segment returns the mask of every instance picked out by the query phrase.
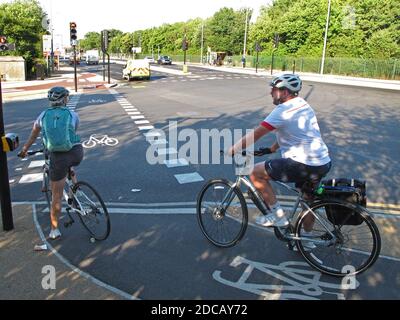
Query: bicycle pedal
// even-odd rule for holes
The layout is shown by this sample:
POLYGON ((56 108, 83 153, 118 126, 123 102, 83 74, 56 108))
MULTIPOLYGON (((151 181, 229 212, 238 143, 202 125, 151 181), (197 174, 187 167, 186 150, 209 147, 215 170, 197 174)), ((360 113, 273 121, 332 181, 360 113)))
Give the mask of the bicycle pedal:
POLYGON ((73 199, 72 198, 68 198, 67 203, 69 204, 67 205, 72 205, 73 203, 73 199))

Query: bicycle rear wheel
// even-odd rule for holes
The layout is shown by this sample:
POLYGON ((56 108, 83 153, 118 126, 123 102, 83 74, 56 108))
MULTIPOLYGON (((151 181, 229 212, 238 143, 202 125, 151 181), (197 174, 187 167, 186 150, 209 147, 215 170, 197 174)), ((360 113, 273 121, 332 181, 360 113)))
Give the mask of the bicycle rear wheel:
POLYGON ((302 255, 309 264, 321 272, 330 275, 340 277, 359 274, 363 272, 373 265, 379 256, 381 247, 381 242, 379 230, 367 211, 363 207, 342 201, 332 200, 324 200, 311 205, 311 209, 318 218, 315 218, 310 211, 300 215, 295 227, 295 231, 298 236, 304 238, 308 238, 311 240, 302 240, 296 241, 296 245, 302 255), (331 215, 332 209, 339 214, 352 215, 357 218, 358 221, 352 225, 343 225, 337 224, 331 215))
POLYGON ((207 239, 216 246, 221 247, 229 247, 233 246, 239 242, 243 236, 246 230, 248 222, 248 215, 247 206, 242 192, 237 188, 232 188, 233 184, 226 180, 221 179, 219 180, 211 180, 205 185, 199 194, 197 201, 197 218, 202 232, 207 239))
POLYGON ((110 235, 110 220, 108 211, 103 201, 97 191, 92 186, 85 182, 80 181, 73 186, 74 199, 75 197, 73 205, 81 212, 78 215, 83 225, 95 240, 104 240, 110 235))

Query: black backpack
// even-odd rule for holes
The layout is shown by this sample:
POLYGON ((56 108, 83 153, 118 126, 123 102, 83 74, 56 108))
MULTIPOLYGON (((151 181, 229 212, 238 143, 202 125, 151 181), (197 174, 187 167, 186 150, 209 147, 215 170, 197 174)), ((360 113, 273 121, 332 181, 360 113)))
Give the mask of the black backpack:
MULTIPOLYGON (((364 181, 353 179, 340 178, 338 179, 322 180, 320 187, 317 191, 318 197, 323 199, 324 198, 337 199, 344 200, 351 203, 357 204, 365 208, 367 204, 366 189, 366 182, 364 181)), ((326 205, 325 208, 329 221, 336 225, 362 225, 363 219, 359 213, 349 208, 345 208, 333 205, 326 205)))

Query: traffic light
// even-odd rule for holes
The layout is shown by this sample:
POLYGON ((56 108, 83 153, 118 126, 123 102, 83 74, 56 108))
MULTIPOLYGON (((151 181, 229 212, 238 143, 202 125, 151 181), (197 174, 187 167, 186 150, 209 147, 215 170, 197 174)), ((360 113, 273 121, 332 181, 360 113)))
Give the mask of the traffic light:
POLYGON ((183 39, 182 44, 182 50, 184 51, 188 50, 188 41, 185 39, 187 38, 183 39))
POLYGON ((70 40, 72 45, 76 45, 77 35, 77 30, 76 28, 77 26, 75 22, 70 22, 70 40))
POLYGON ((102 46, 102 50, 104 53, 107 52, 107 51, 109 47, 109 43, 110 45, 111 40, 109 36, 109 31, 107 30, 103 30, 102 33, 102 40, 101 44, 102 46))
POLYGON ((7 38, 4 36, 0 36, 0 51, 4 51, 8 50, 7 38))
POLYGON ((278 48, 280 39, 279 34, 275 33, 274 36, 273 42, 274 48, 278 48))

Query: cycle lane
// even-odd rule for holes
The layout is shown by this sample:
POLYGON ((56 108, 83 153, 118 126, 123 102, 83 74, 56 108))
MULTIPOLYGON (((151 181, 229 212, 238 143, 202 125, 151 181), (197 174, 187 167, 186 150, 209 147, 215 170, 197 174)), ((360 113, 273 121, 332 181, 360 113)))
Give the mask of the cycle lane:
MULTIPOLYGON (((194 213, 194 206, 184 203, 178 208, 171 205, 148 205, 121 207, 110 206, 112 230, 109 240, 91 244, 85 230, 78 224, 68 230, 63 230, 63 239, 52 244, 59 253, 73 265, 114 288, 140 299, 148 300, 161 299, 226 299, 230 300, 291 299, 399 299, 397 279, 400 260, 400 256, 388 243, 393 243, 393 239, 378 219, 377 223, 382 234, 383 243, 381 256, 373 267, 354 279, 342 280, 322 275, 307 265, 298 253, 287 250, 284 243, 278 241, 267 229, 250 226, 243 240, 233 248, 225 249, 216 248, 209 243, 200 232, 194 213), (354 285, 354 290, 348 288, 354 285)), ((38 220, 46 235, 47 217, 38 211, 38 220)), ((390 225, 397 231, 400 225, 398 219, 394 219, 390 225)))

